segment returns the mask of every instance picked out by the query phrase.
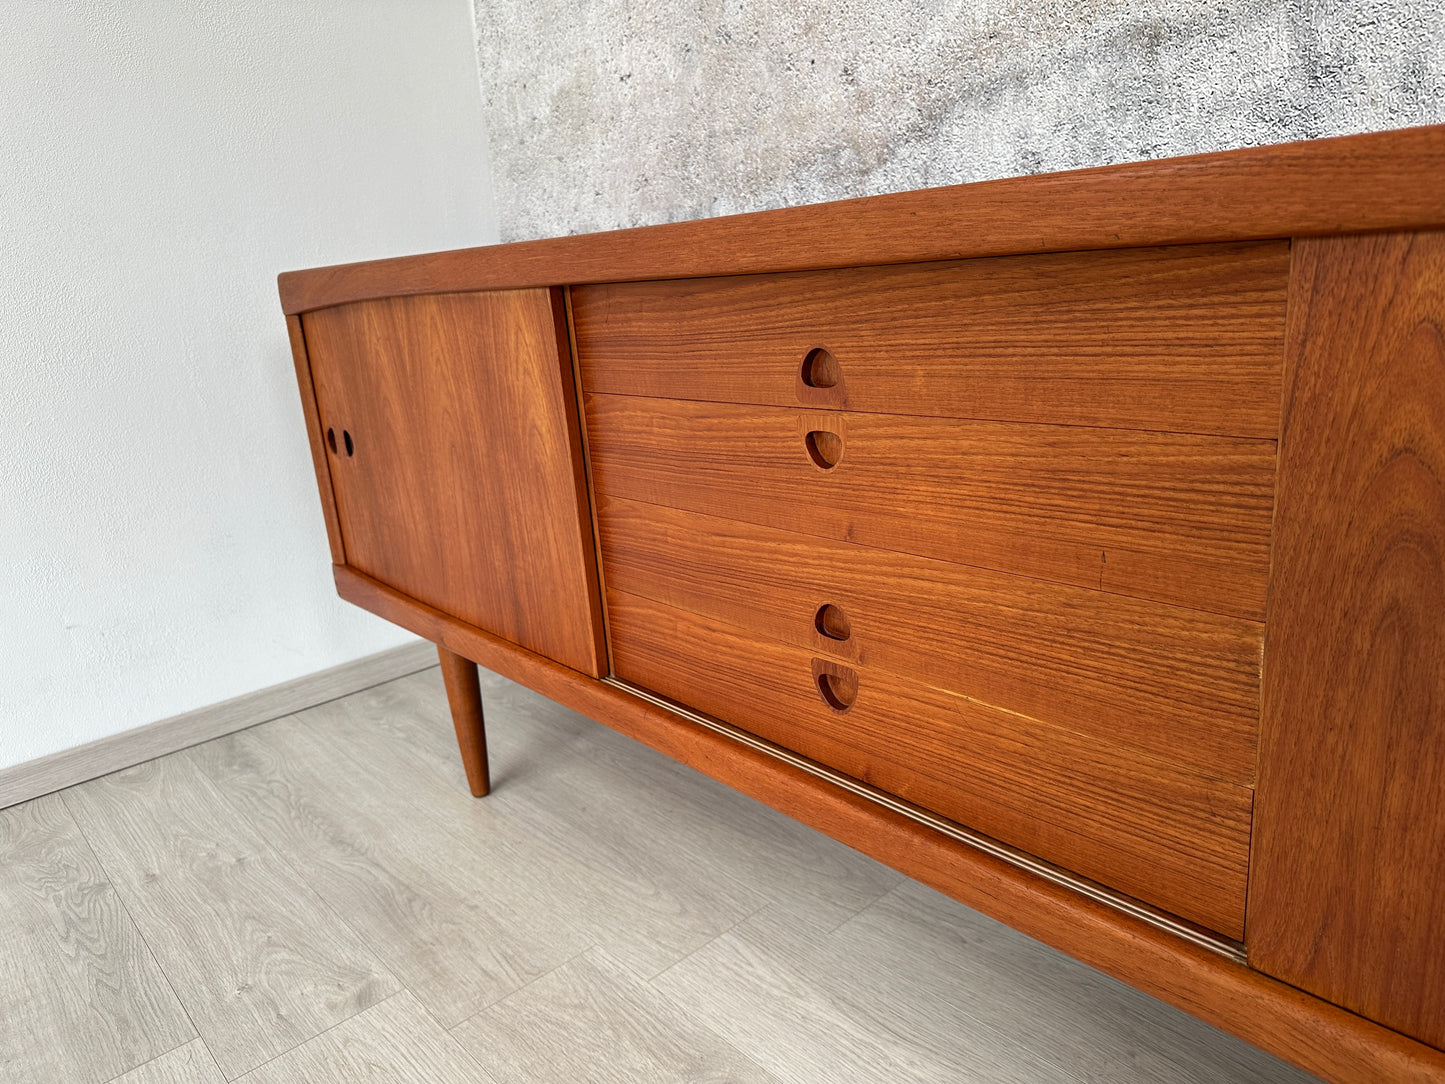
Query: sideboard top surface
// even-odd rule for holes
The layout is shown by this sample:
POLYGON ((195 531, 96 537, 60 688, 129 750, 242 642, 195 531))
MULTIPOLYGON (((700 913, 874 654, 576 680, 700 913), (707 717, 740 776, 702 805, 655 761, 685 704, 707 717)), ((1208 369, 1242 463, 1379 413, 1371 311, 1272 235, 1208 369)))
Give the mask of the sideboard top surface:
POLYGON ((1445 124, 866 197, 687 222, 392 258, 282 273, 278 279, 283 309, 291 314, 377 297, 542 286, 774 272, 1046 252, 1368 232, 1381 230, 1445 228, 1445 124))

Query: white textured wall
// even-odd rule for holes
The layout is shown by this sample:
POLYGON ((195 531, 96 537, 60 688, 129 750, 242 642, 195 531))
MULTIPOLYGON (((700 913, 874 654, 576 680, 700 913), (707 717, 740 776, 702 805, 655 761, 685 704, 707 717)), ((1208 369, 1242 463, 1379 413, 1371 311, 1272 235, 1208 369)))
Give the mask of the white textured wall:
POLYGON ((618 0, 476 0, 479 54, 502 237, 509 240, 653 223, 983 179, 1445 121, 1445 4, 1440 0, 618 0))
POLYGON ((385 649, 410 636, 336 599, 275 281, 279 269, 495 241, 469 0, 202 2, 5 0, 0 6, 0 580, 0 768, 385 649))

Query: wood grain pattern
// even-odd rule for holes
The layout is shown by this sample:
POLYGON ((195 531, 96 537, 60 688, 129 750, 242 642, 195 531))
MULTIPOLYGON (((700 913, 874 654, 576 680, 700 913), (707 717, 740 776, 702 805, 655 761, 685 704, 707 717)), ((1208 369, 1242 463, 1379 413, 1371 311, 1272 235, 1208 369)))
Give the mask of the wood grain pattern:
POLYGON ((495 749, 494 767, 529 786, 499 786, 487 802, 475 802, 439 762, 454 766, 443 695, 421 700, 411 691, 391 686, 209 745, 191 754, 243 815, 306 868, 316 891, 445 1027, 459 1022, 597 943, 638 974, 652 974, 684 956, 767 901, 715 868, 689 868, 686 856, 660 856, 632 843, 647 818, 623 800, 625 788, 608 800, 585 794, 545 799, 547 768, 536 765, 537 736, 524 732, 495 749))
MULTIPOLYGON (((1017 1054, 980 1074, 982 1058, 968 1058, 968 1052, 919 1041, 896 1016, 888 1028, 867 1027, 855 1001, 869 996, 871 982, 849 991, 822 980, 796 961, 798 942, 815 949, 824 941, 810 923, 779 923, 766 913, 748 920, 654 980, 659 989, 688 1013, 785 1081, 824 1080, 843 1084, 884 1079, 901 1084, 922 1084, 986 1077, 1007 1082, 1016 1081, 1017 1054), (782 935, 760 944, 755 932, 760 926, 785 929, 782 935)), ((973 1031, 979 1022, 960 1012, 960 1031, 973 1031)))
POLYGON ((1120 984, 1099 981, 1099 974, 911 880, 839 926, 761 911, 653 981, 671 1000, 785 1080, 872 1084, 878 1080, 940 1082, 986 1081, 990 1084, 1069 1084, 1104 1080, 1184 1084, 1304 1084, 1312 1078, 1120 984))
MULTIPOLYGON (((766 912, 771 925, 805 930, 830 950, 804 961, 802 976, 825 999, 854 1009, 868 1001, 877 1011, 849 1014, 849 1022, 886 1043, 941 1048, 949 1064, 973 1064, 992 1081, 1045 1064, 1086 1066, 1097 1076, 1142 1084, 1162 1078, 1190 1080, 1195 1063, 1215 1069, 1211 1082, 1250 1082, 1249 1067, 1284 1068, 1242 1043, 1006 929, 770 809, 494 674, 483 675, 497 751, 527 773, 527 786, 506 788, 502 799, 527 798, 506 808, 462 798, 440 675, 436 667, 248 734, 253 741, 284 729, 319 733, 323 746, 341 732, 361 759, 389 765, 385 750, 404 748, 427 777, 451 776, 451 787, 413 788, 400 779, 398 805, 443 854, 453 836, 444 828, 454 808, 502 813, 498 820, 536 828, 549 840, 556 826, 540 824, 538 812, 567 804, 569 826, 589 846, 605 842, 608 862, 620 851, 659 866, 658 888, 670 891, 681 877, 702 885, 720 870, 739 877, 766 912), (934 903, 915 918, 904 906, 900 886, 934 903), (812 880, 813 902, 792 891, 791 882, 812 880), (835 872, 867 894, 840 893, 835 872), (840 954, 853 966, 851 974, 831 965, 840 954), (933 1019, 948 1025, 946 1034, 925 1025, 933 1019), (987 1022, 975 1015, 987 1003, 987 1022)), ((521 1079, 547 1081, 549 1068, 568 1079, 757 1079, 746 1063, 610 954, 591 950, 505 1001, 452 1031, 490 1073, 525 1058, 521 1079)), ((218 1084, 223 1078, 200 1041, 192 1041, 117 1079, 116 1084, 218 1084)), ((792 966, 790 946, 763 942, 759 982, 741 975, 749 1012, 779 1028, 791 1008, 766 996, 769 965, 792 966)), ((886 1062, 861 1061, 838 1084, 873 1082, 886 1075, 886 1062)), ((780 1056, 792 1065, 831 1055, 809 1048, 796 1032, 780 1056)), ((680 989, 694 997, 722 994, 715 975, 699 967, 697 986, 684 979, 680 989)), ((353 812, 364 820, 373 814, 372 796, 357 786, 353 812)), ((326 789, 336 773, 333 758, 309 784, 326 789)), ((307 859, 273 837, 272 843, 291 863, 306 867, 307 859)), ((310 789, 299 792, 297 806, 310 805, 310 789)), ((532 852, 540 866, 550 859, 545 849, 532 852)))
POLYGON ((1287 241, 1044 255, 797 273, 583 286, 572 290, 578 359, 586 391, 779 406, 816 405, 862 411, 1276 438, 1289 251, 1287 241), (806 355, 821 345, 835 361, 838 373, 833 387, 809 387, 799 372, 806 355))
POLYGON ((443 1031, 409 992, 403 991, 329 1030, 242 1077, 238 1084, 354 1084, 359 1081, 377 1084, 487 1084, 492 1079, 443 1031))
POLYGON ((1277 552, 1269 625, 1260 772, 1260 811, 1249 916, 1251 961, 1272 974, 1437 1046, 1445 1046, 1445 568, 1445 233, 1333 238, 1300 243, 1292 319, 1281 467, 1277 552))
MULTIPOLYGON (((413 785, 421 774, 398 753, 400 743, 378 740, 360 725, 360 708, 406 715, 410 706, 381 689, 212 743, 187 753, 244 819, 306 870, 311 890, 445 1026, 449 1027, 590 946, 591 940, 562 919, 566 906, 539 902, 536 881, 556 890, 545 869, 534 873, 512 825, 474 823, 456 813, 459 803, 494 822, 493 803, 475 803, 453 779, 434 779, 424 791, 413 785)), ((437 776, 435 756, 426 765, 437 776)), ((430 721, 445 727, 444 714, 430 721)))
POLYGON ((768 528, 620 499, 599 502, 600 531, 608 582, 614 589, 722 620, 816 653, 877 668, 1143 752, 1204 775, 1248 785, 1253 783, 1263 626, 1258 623, 768 528), (837 606, 850 622, 846 641, 819 634, 814 617, 823 605, 837 606))
POLYGON ((574 671, 419 603, 349 568, 335 569, 340 596, 486 666, 771 806, 783 813, 1100 970, 1339 1084, 1377 1084, 1382 1080, 1437 1084, 1445 1070, 1445 1054, 1290 986, 1052 884, 855 795, 602 682, 578 679, 574 671))
POLYGON ((565 286, 562 291, 567 320, 569 351, 573 361, 572 370, 574 401, 579 443, 581 448, 585 479, 585 494, 590 515, 591 537, 594 549, 593 560, 598 588, 598 601, 601 617, 604 658, 602 674, 610 673, 610 658, 608 645, 605 585, 598 539, 595 488, 592 473, 592 458, 588 441, 587 427, 582 411, 584 397, 580 369, 576 363, 577 351, 571 308, 571 288, 565 286))
POLYGON ((297 875, 242 821, 203 775, 181 755, 144 764, 64 792, 65 802, 98 855, 123 902, 228 1080, 233 1078, 395 992, 398 984, 297 875))
POLYGON ((111 1084, 225 1084, 225 1079, 202 1041, 198 1039, 173 1050, 115 1079, 111 1084))
POLYGON ((24 763, 0 771, 0 809, 144 762, 428 667, 434 664, 435 650, 430 643, 411 643, 297 678, 24 763))
POLYGON ((1252 619, 1263 616, 1276 446, 1270 441, 1061 426, 1045 426, 704 403, 622 396, 588 395, 586 409, 595 488, 598 496, 614 496, 1252 619), (832 470, 817 469, 805 451, 804 434, 823 429, 842 436, 842 458, 832 470))
MULTIPOLYGON (((734 914, 751 914, 764 907, 825 924, 839 924, 897 886, 902 875, 769 809, 616 732, 587 720, 563 755, 548 758, 553 770, 530 773, 531 786, 514 788, 515 806, 552 838, 571 838, 617 870, 640 867, 638 881, 652 879, 699 911, 709 902, 744 908, 734 914)), ((495 675, 513 717, 581 722, 583 718, 495 675)), ((614 938, 604 946, 611 960, 636 972, 642 955, 614 938)))
POLYGON ((490 780, 485 729, 484 711, 476 664, 442 647, 438 647, 439 660, 447 690, 451 715, 470 791, 474 797, 484 797, 490 792, 490 780))
POLYGON ((532 290, 377 301, 310 313, 303 320, 322 424, 340 440, 349 433, 356 452, 328 451, 347 563, 419 598, 591 675, 602 672, 599 602, 565 324, 559 291, 532 290))
POLYGON ((745 630, 613 590, 609 591, 614 665, 617 676, 734 725, 1039 857, 1237 939, 1242 937, 1251 804, 1250 789, 1193 775, 1126 749, 898 678, 884 670, 861 668, 857 701, 843 714, 828 706, 815 687, 811 651, 766 640, 745 630))
POLYGON ((318 489, 333 563, 345 563, 344 545, 337 510, 326 446, 325 431, 318 412, 315 387, 301 317, 294 315, 287 315, 287 328, 318 489))
POLYGON ((8 1081, 57 1081, 98 1084, 195 1036, 195 1031, 82 835, 58 796, 49 796, 0 812, 0 1079, 8 1081))
POLYGON ((931 189, 691 222, 389 259, 281 274, 281 303, 288 314, 370 297, 512 287, 785 271, 1056 251, 1119 248, 1445 226, 1445 194, 1438 180, 1445 171, 1445 127, 1433 126, 931 189))
POLYGON ((777 1080, 707 1028, 696 1023, 669 999, 632 976, 604 953, 592 949, 454 1029, 452 1034, 499 1084, 673 1084, 678 1081, 705 1084, 775 1084, 777 1080))
MULTIPOLYGON (((518 938, 511 928, 523 926, 554 963, 565 947, 575 955, 577 942, 605 946, 610 955, 636 974, 651 975, 681 958, 765 902, 719 868, 691 867, 687 856, 658 854, 660 847, 639 847, 637 837, 649 819, 637 803, 627 802, 629 783, 621 779, 616 797, 541 795, 534 787, 548 785, 535 776, 548 774, 529 753, 536 742, 515 742, 505 761, 499 748, 497 768, 516 785, 499 787, 487 802, 475 802, 435 768, 436 757, 422 752, 416 732, 423 720, 414 718, 381 741, 357 749, 357 783, 348 789, 360 800, 368 788, 395 787, 399 795, 392 816, 404 816, 415 803, 426 805, 429 823, 411 830, 446 831, 454 842, 425 855, 429 866, 469 886, 468 895, 493 916, 474 936, 504 947, 518 938)), ((325 772, 325 748, 347 732, 333 716, 329 725, 312 718, 300 730, 315 732, 307 767, 318 774, 325 772)), ((456 1021, 450 1008, 432 1011, 446 1024, 456 1021)), ((453 966, 467 971, 465 956, 453 966)), ((294 730, 287 745, 299 747, 294 730)))

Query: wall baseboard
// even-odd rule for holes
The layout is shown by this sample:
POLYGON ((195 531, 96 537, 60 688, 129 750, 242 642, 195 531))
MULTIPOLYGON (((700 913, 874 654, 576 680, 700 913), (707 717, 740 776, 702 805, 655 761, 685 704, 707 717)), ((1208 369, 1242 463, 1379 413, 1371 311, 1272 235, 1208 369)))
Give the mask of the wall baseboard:
POLYGON ((436 647, 426 640, 388 650, 228 700, 0 770, 0 809, 237 731, 244 729, 437 665, 436 647))

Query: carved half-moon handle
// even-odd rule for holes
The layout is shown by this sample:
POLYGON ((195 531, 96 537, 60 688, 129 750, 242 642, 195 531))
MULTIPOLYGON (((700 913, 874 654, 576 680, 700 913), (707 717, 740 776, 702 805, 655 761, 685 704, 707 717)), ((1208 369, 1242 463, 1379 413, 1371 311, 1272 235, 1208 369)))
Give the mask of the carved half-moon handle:
POLYGON ((832 604, 825 604, 816 613, 814 622, 817 632, 830 640, 839 641, 847 641, 851 635, 851 623, 846 613, 839 606, 832 604))
POLYGON ((839 360, 827 346, 818 345, 808 349, 795 370, 795 395, 800 404, 841 408, 846 405, 845 375, 839 360))
POLYGON ((834 711, 841 713, 850 709, 856 701, 859 688, 858 673, 851 668, 821 659, 812 659, 812 672, 817 689, 824 702, 834 711))
POLYGON ((811 461, 821 470, 831 470, 839 463, 843 453, 843 438, 838 434, 825 430, 815 430, 806 433, 804 440, 807 453, 811 461))
POLYGON ((841 379, 841 369, 834 355, 825 347, 820 346, 810 350, 803 360, 800 376, 804 385, 810 388, 824 389, 836 387, 841 379))

